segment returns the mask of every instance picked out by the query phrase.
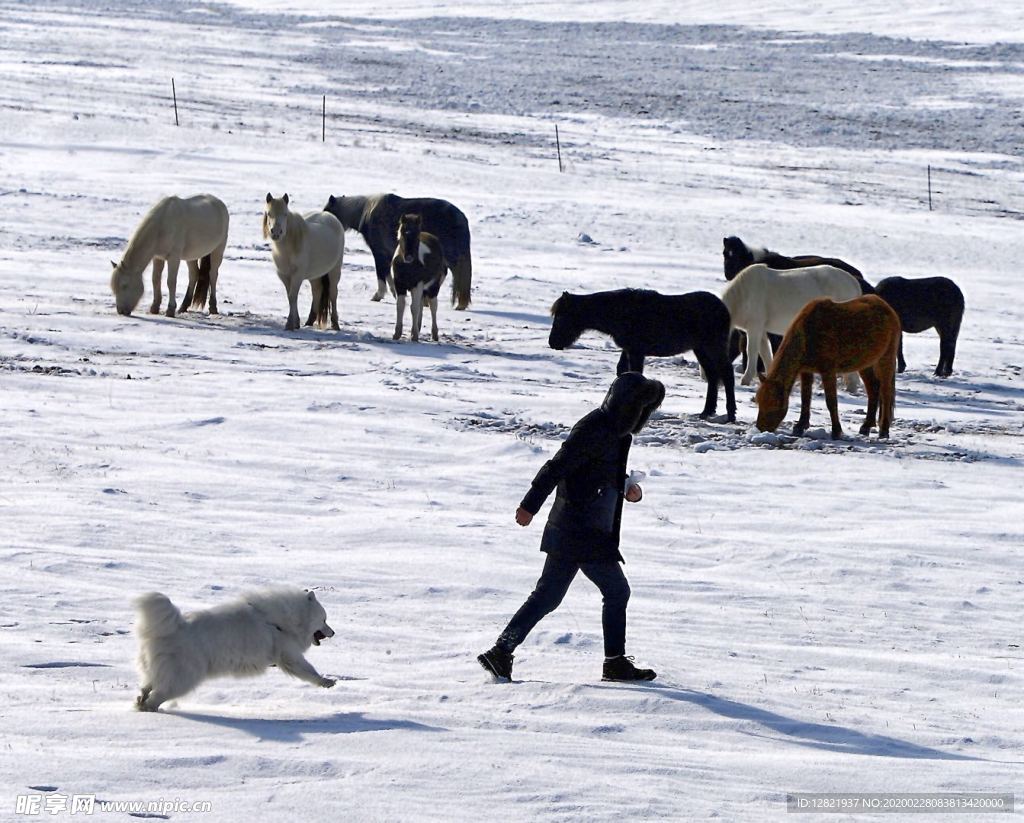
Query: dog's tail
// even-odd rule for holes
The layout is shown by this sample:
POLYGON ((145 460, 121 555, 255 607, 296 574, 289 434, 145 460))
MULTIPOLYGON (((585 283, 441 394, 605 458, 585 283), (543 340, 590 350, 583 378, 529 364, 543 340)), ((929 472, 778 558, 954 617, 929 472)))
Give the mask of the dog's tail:
POLYGON ((162 593, 150 592, 139 597, 134 602, 138 618, 136 626, 136 631, 139 637, 145 639, 165 637, 173 634, 181 628, 185 622, 180 610, 162 593))

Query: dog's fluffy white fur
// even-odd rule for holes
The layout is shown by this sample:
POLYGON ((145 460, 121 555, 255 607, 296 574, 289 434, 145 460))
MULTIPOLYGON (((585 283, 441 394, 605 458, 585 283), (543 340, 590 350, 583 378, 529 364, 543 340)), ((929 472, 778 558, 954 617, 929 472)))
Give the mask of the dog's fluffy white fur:
POLYGON ((141 692, 136 701, 138 710, 155 711, 162 703, 185 695, 206 679, 227 675, 241 677, 261 674, 272 664, 291 675, 314 685, 329 688, 336 682, 320 675, 304 656, 309 647, 335 634, 327 624, 325 611, 312 592, 286 587, 251 593, 232 603, 185 615, 162 593, 147 593, 136 600, 141 692))

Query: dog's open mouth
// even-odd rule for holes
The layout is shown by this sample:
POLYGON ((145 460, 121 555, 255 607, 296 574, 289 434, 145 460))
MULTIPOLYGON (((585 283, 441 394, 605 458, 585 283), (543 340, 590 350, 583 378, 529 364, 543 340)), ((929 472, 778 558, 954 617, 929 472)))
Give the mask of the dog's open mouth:
POLYGON ((328 638, 321 630, 315 630, 313 637, 313 645, 318 646, 320 645, 320 641, 328 638))

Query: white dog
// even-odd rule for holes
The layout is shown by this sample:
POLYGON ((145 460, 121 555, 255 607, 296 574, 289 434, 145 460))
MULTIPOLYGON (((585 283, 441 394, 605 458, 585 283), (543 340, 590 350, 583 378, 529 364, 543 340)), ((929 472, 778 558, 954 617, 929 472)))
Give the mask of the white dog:
POLYGON ((283 587, 249 594, 238 601, 184 616, 164 594, 147 593, 135 601, 138 619, 136 628, 140 645, 138 663, 141 676, 141 692, 136 701, 138 710, 154 711, 163 703, 186 694, 208 678, 227 675, 239 677, 258 675, 274 664, 284 672, 314 685, 330 689, 336 680, 321 676, 303 655, 310 647, 335 634, 326 622, 326 613, 313 592, 283 587))

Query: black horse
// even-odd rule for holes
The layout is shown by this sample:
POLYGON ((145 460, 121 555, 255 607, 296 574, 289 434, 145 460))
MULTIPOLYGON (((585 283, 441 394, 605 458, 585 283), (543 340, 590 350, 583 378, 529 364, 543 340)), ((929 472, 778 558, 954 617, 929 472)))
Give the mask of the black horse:
POLYGON ((448 201, 434 198, 404 198, 391 193, 368 196, 330 196, 323 210, 334 214, 347 230, 358 230, 373 254, 378 282, 378 290, 372 299, 379 302, 386 292, 391 263, 397 243, 396 235, 401 216, 408 213, 418 213, 422 219, 422 229, 438 238, 452 273, 452 303, 460 310, 466 309, 471 301, 472 267, 469 224, 465 214, 448 201))
MULTIPOLYGON (((894 309, 900 318, 903 332, 918 333, 934 327, 938 333, 940 341, 940 356, 934 374, 945 378, 951 374, 957 341, 965 306, 963 294, 953 281, 944 277, 909 279, 901 277, 888 277, 880 281, 875 288, 877 293, 894 309)), ((901 334, 898 356, 898 371, 902 374, 906 370, 901 334)))
POLYGON ((739 237, 731 236, 723 239, 723 258, 725 279, 730 282, 741 270, 754 263, 762 263, 774 269, 785 270, 821 265, 829 265, 847 272, 857 279, 863 294, 873 294, 874 290, 858 269, 840 259, 811 255, 786 256, 770 250, 748 247, 739 237))
POLYGON ((702 418, 712 417, 716 412, 719 382, 724 386, 728 421, 735 422, 734 374, 728 356, 730 317, 728 310, 718 296, 704 290, 677 295, 663 295, 651 290, 623 289, 576 296, 564 291, 551 308, 553 320, 548 346, 559 351, 569 347, 588 329, 609 334, 622 351, 617 368, 618 375, 628 371, 642 372, 645 358, 649 356, 673 356, 692 350, 709 382, 702 418))

